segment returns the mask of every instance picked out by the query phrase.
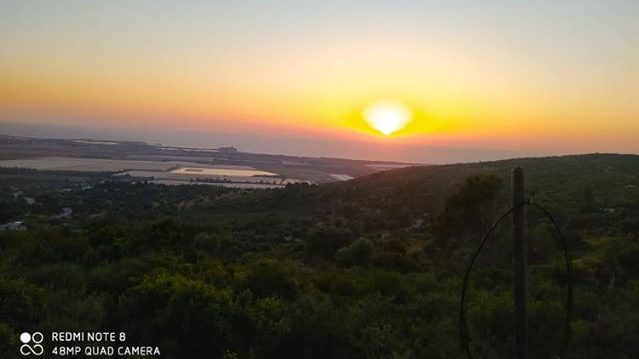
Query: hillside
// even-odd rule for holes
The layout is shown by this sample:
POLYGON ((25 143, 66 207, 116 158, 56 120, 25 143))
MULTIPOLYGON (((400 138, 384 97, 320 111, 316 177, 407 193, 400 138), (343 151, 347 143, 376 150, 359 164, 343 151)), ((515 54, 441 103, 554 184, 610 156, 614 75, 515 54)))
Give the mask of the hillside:
POLYGON ((496 194, 496 202, 502 209, 509 205, 510 172, 515 166, 522 166, 526 172, 526 188, 538 202, 562 215, 578 212, 583 205, 596 207, 594 212, 627 216, 629 211, 636 211, 639 198, 639 155, 592 154, 588 155, 519 159, 490 162, 404 168, 379 173, 345 182, 318 186, 293 186, 286 191, 258 192, 228 201, 220 201, 206 208, 206 215, 222 214, 232 216, 248 212, 272 216, 277 213, 302 215, 336 213, 343 215, 347 212, 355 218, 361 214, 366 216, 376 212, 390 220, 397 219, 402 223, 389 223, 390 228, 400 226, 410 220, 428 216, 431 220, 443 211, 449 197, 471 176, 492 175, 501 180, 501 185, 496 194))
MULTIPOLYGON (((125 331, 133 342, 158 345, 164 358, 463 358, 457 339, 458 300, 464 265, 491 220, 509 205, 509 175, 514 165, 526 168, 527 189, 535 194, 535 201, 547 207, 558 220, 569 241, 574 261, 575 305, 570 358, 639 358, 639 265, 639 155, 595 154, 397 169, 343 182, 320 185, 292 184, 283 189, 254 191, 207 186, 166 186, 115 181, 103 175, 22 170, 0 170, 0 222, 23 221, 25 231, 0 230, 0 357, 15 358, 15 333, 25 329, 86 331, 99 329, 125 331)), ((509 226, 505 224, 481 256, 471 284, 469 311, 473 352, 489 358, 511 358, 512 286, 509 226)), ((561 257, 550 225, 536 211, 529 211, 531 281, 530 294, 531 358, 550 358, 558 352, 563 320, 562 298, 567 278, 562 272, 561 257)))

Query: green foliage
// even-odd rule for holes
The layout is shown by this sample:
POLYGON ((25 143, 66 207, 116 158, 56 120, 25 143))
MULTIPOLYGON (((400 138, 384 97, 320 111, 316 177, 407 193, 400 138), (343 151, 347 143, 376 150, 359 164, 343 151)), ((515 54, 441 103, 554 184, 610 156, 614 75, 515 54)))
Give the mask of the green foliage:
MULTIPOLYGON (((573 336, 570 358, 639 358, 639 248, 636 239, 636 220, 639 216, 639 161, 633 156, 594 155, 401 169, 345 182, 320 186, 290 185, 281 190, 251 191, 203 186, 163 186, 107 181, 100 177, 56 173, 0 170, 0 218, 26 221, 27 231, 0 231, 0 358, 15 358, 18 332, 25 330, 127 331, 131 343, 146 343, 160 346, 163 358, 224 358, 229 359, 298 358, 464 358, 456 340, 462 269, 480 236, 499 210, 509 206, 505 183, 514 164, 527 169, 527 187, 535 193, 535 200, 550 208, 570 241, 575 277, 573 336), (74 209, 71 218, 55 218, 65 206, 74 209), (24 197, 35 198, 36 203, 27 204, 24 197)), ((512 282, 510 230, 506 224, 486 246, 471 277, 468 310, 473 350, 488 358, 510 358, 512 353, 512 282)), ((533 209, 529 213, 531 280, 529 290, 531 358, 550 358, 556 356, 563 325, 563 300, 567 281, 553 228, 533 209)))
POLYGON ((314 257, 320 259, 331 259, 339 249, 349 245, 353 241, 352 234, 350 231, 338 228, 334 226, 328 226, 320 225, 312 229, 309 234, 309 246, 310 244, 309 253, 314 257))
POLYGON ((335 256, 337 263, 347 266, 368 266, 371 262, 373 254, 373 244, 368 238, 360 238, 348 246, 340 249, 339 249, 335 256))
POLYGON ((453 238, 464 238, 470 236, 475 236, 486 231, 490 220, 488 216, 491 212, 492 208, 497 197, 498 192, 502 187, 502 179, 494 175, 475 175, 466 179, 464 183, 460 186, 455 194, 448 198, 444 211, 440 216, 435 230, 444 241, 449 241, 453 238))
POLYGON ((619 264, 621 268, 625 271, 629 273, 633 276, 639 276, 639 243, 635 242, 626 246, 623 250, 619 255, 619 264))
POLYGON ((226 352, 242 343, 242 337, 246 332, 244 326, 247 320, 240 311, 229 290, 219 290, 202 282, 174 275, 160 274, 146 279, 126 292, 119 307, 122 324, 132 335, 145 342, 162 343, 166 357, 179 358, 222 357, 226 352))
POLYGON ((297 293, 298 287, 294 272, 287 266, 279 262, 272 260, 260 260, 255 262, 250 263, 246 272, 239 276, 238 281, 238 286, 239 290, 248 290, 257 297, 265 297, 276 296, 284 298, 294 298, 297 293))
POLYGON ((18 351, 15 349, 19 346, 17 338, 19 334, 17 334, 7 325, 3 323, 0 323, 0 357, 7 359, 18 359, 18 351))
POLYGON ((374 252, 374 262, 375 266, 396 270, 405 271, 413 269, 413 265, 407 256, 407 250, 404 241, 397 239, 393 239, 380 242, 374 252))
POLYGON ((3 323, 13 328, 31 328, 41 320, 44 311, 45 299, 45 290, 22 280, 13 280, 4 278, 0 278, 0 317, 3 323))

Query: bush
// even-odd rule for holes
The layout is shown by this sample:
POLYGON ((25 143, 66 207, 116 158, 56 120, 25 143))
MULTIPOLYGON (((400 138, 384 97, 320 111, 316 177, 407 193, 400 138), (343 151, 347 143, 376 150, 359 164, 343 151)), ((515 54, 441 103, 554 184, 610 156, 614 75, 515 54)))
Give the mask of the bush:
POLYGON ((164 274, 148 278, 141 284, 129 290, 123 298, 120 310, 121 320, 136 341, 162 346, 164 358, 220 358, 228 351, 238 350, 246 344, 243 338, 249 335, 252 330, 246 326, 248 319, 242 316, 238 307, 234 301, 230 290, 219 290, 200 281, 185 278, 181 276, 164 274))
POLYGON ((14 328, 29 328, 36 324, 40 320, 43 313, 44 303, 44 290, 31 284, 18 280, 0 279, 0 320, 14 328))
POLYGON ((341 264, 347 266, 366 266, 370 265, 373 253, 373 244, 368 238, 360 238, 348 246, 338 250, 335 256, 336 261, 341 264))

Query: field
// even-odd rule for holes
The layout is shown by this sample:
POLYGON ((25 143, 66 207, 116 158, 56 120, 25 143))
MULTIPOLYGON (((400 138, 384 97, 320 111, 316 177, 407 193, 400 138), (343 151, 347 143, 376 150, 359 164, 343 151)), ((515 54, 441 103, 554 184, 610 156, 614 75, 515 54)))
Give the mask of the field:
POLYGON ((245 166, 245 169, 226 168, 214 167, 209 168, 197 167, 183 167, 171 171, 171 173, 192 175, 196 176, 219 177, 242 177, 265 176, 277 176, 277 174, 269 172, 255 170, 245 166))
POLYGON ((172 185, 189 184, 203 184, 237 188, 279 188, 291 183, 306 182, 302 180, 283 178, 276 173, 258 170, 250 166, 224 165, 204 165, 191 162, 171 161, 152 161, 59 157, 40 157, 32 158, 0 161, 0 168, 19 168, 52 171, 103 172, 108 172, 119 178, 148 179, 160 184, 172 185))
MULTIPOLYGON (((276 176, 284 180, 280 184, 303 182, 317 184, 342 181, 375 173, 384 170, 409 166, 413 164, 383 161, 368 161, 331 158, 320 158, 265 154, 243 152, 234 148, 194 148, 167 146, 137 142, 100 141, 84 139, 70 140, 8 136, 0 134, 0 167, 21 167, 54 171, 76 171, 109 172, 144 171, 167 172, 175 170, 186 173, 193 172, 185 168, 209 169, 205 171, 195 170, 197 172, 224 176, 257 177, 271 177, 276 176), (254 172, 219 171, 223 169, 254 172)), ((171 176, 166 176, 166 180, 176 180, 171 176)))
POLYGON ((24 168, 40 170, 61 171, 101 172, 119 172, 129 170, 166 171, 181 166, 191 166, 195 163, 172 161, 163 162, 159 161, 115 160, 109 159, 81 158, 62 157, 40 157, 34 158, 0 161, 0 167, 9 168, 24 168))

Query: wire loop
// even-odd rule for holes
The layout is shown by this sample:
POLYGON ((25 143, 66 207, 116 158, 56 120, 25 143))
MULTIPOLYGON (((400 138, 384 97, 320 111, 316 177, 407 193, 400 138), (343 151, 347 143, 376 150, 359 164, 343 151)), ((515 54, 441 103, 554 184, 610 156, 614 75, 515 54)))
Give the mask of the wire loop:
POLYGON ((470 345, 471 338, 466 315, 466 308, 465 306, 470 275, 476 260, 487 242, 503 220, 511 214, 515 210, 527 205, 537 208, 550 220, 562 244, 565 261, 565 267, 567 278, 567 289, 565 307, 565 319, 563 336, 558 358, 565 359, 565 355, 570 341, 570 324, 572 320, 573 312, 573 281, 571 260, 567 241, 561 229, 554 218, 547 209, 535 202, 531 199, 521 203, 512 207, 506 211, 494 222, 485 234, 478 247, 471 257, 464 276, 461 295, 460 306, 460 318, 459 337, 461 348, 466 352, 469 359, 473 359, 472 353, 470 349, 470 345))

